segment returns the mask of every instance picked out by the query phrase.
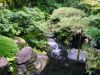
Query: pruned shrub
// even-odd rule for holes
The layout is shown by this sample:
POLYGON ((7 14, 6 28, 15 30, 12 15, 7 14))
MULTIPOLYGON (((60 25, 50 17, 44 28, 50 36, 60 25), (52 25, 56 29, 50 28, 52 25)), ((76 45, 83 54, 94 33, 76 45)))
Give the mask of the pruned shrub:
POLYGON ((30 46, 35 47, 40 49, 44 48, 47 44, 47 40, 45 36, 43 34, 39 33, 32 33, 28 34, 22 37, 27 41, 27 42, 30 46))

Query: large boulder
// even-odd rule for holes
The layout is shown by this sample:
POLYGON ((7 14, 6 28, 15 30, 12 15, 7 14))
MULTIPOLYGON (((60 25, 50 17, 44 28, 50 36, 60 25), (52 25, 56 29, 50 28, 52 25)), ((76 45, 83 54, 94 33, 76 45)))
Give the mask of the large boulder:
POLYGON ((23 75, 27 74, 27 65, 32 64, 32 61, 35 61, 36 57, 35 59, 35 55, 32 48, 29 46, 27 47, 25 47, 18 53, 16 63, 17 61, 18 67, 18 73, 19 75, 23 75))
POLYGON ((25 47, 18 53, 17 58, 17 62, 18 64, 22 64, 30 61, 32 58, 33 56, 35 59, 35 56, 32 48, 28 46, 29 47, 25 47))
POLYGON ((78 49, 74 49, 74 48, 70 50, 68 54, 68 59, 70 60, 77 61, 82 63, 86 63, 87 57, 87 52, 83 51, 80 51, 79 54, 79 60, 77 60, 78 53, 78 49))

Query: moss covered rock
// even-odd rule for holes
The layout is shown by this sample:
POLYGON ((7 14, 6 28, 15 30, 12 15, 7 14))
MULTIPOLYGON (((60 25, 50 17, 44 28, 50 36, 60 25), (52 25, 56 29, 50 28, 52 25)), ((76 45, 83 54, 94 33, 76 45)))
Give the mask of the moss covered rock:
POLYGON ((19 50, 17 45, 16 45, 12 39, 4 36, 0 36, 0 56, 11 57, 15 56, 18 50, 19 50))
POLYGON ((27 46, 28 44, 27 43, 23 38, 15 36, 14 38, 14 42, 17 44, 20 49, 21 49, 27 46))

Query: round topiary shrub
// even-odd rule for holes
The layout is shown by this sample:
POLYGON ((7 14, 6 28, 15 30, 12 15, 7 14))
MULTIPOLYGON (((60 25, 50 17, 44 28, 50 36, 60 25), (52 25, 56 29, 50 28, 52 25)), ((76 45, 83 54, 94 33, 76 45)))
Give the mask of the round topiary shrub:
POLYGON ((4 36, 0 36, 0 56, 11 57, 15 56, 18 50, 19 50, 18 47, 12 39, 4 36))

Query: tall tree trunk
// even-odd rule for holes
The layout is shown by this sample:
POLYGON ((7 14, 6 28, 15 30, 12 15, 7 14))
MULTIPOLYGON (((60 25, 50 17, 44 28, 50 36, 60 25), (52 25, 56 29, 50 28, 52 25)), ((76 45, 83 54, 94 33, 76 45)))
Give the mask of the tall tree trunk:
POLYGON ((77 62, 79 59, 80 54, 81 44, 82 34, 83 30, 81 29, 79 40, 78 52, 77 55, 78 53, 77 58, 77 62))

